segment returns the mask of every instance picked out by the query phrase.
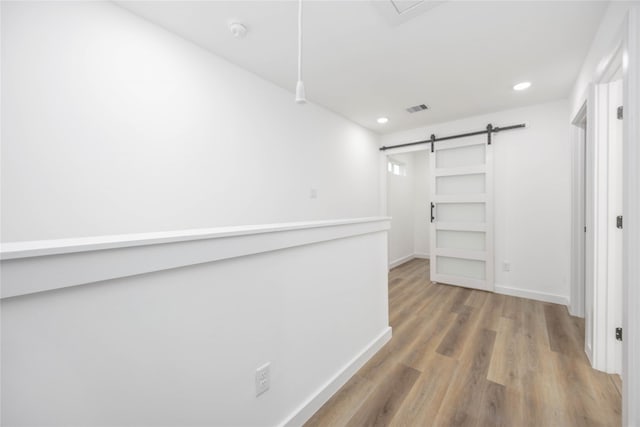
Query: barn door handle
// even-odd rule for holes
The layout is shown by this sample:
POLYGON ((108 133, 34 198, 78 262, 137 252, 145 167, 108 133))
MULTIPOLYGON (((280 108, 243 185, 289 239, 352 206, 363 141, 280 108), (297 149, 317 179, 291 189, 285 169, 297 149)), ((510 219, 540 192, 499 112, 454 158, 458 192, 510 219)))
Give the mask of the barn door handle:
POLYGON ((430 205, 430 221, 433 222, 434 222, 435 218, 434 213, 434 208, 435 206, 433 202, 431 202, 430 205))

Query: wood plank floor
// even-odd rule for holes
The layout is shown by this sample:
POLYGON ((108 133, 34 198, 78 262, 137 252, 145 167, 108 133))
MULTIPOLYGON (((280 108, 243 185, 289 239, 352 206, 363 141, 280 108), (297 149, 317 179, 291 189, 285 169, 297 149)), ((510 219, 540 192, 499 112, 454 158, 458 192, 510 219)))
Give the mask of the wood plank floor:
POLYGON ((393 328, 393 338, 304 425, 309 426, 617 426, 621 425, 621 402, 619 378, 591 369, 583 351, 584 320, 570 316, 564 306, 439 284, 429 282, 428 260, 413 260, 392 270, 389 276, 390 323, 393 328))

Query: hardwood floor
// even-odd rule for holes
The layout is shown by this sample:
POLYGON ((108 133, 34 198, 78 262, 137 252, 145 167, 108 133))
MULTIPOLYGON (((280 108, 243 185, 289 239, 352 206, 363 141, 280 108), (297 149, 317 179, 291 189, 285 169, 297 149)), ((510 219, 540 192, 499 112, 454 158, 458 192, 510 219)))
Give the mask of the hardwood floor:
POLYGON ((535 426, 619 426, 621 422, 621 402, 619 377, 592 370, 583 351, 584 320, 569 316, 565 306, 432 283, 428 279, 428 260, 413 260, 392 270, 389 276, 390 323, 393 328, 393 338, 307 422, 305 426, 535 426))

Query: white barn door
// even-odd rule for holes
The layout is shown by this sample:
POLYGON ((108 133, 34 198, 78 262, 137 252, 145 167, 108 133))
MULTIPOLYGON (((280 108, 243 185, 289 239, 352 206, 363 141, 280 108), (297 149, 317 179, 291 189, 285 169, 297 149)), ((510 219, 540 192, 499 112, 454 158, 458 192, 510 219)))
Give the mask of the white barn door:
POLYGON ((436 143, 430 155, 430 170, 432 203, 431 208, 431 248, 431 281, 490 291, 494 290, 493 221, 493 146, 487 143, 487 135, 477 135, 458 140, 436 143))

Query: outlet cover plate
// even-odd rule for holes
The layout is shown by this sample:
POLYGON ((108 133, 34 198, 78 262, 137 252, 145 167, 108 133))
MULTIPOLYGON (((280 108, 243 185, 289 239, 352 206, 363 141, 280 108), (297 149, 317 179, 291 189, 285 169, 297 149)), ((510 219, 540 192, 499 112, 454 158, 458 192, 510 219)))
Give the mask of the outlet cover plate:
POLYGON ((259 396, 264 393, 269 389, 270 385, 270 363, 267 363, 256 369, 255 382, 256 392, 256 396, 259 396))

